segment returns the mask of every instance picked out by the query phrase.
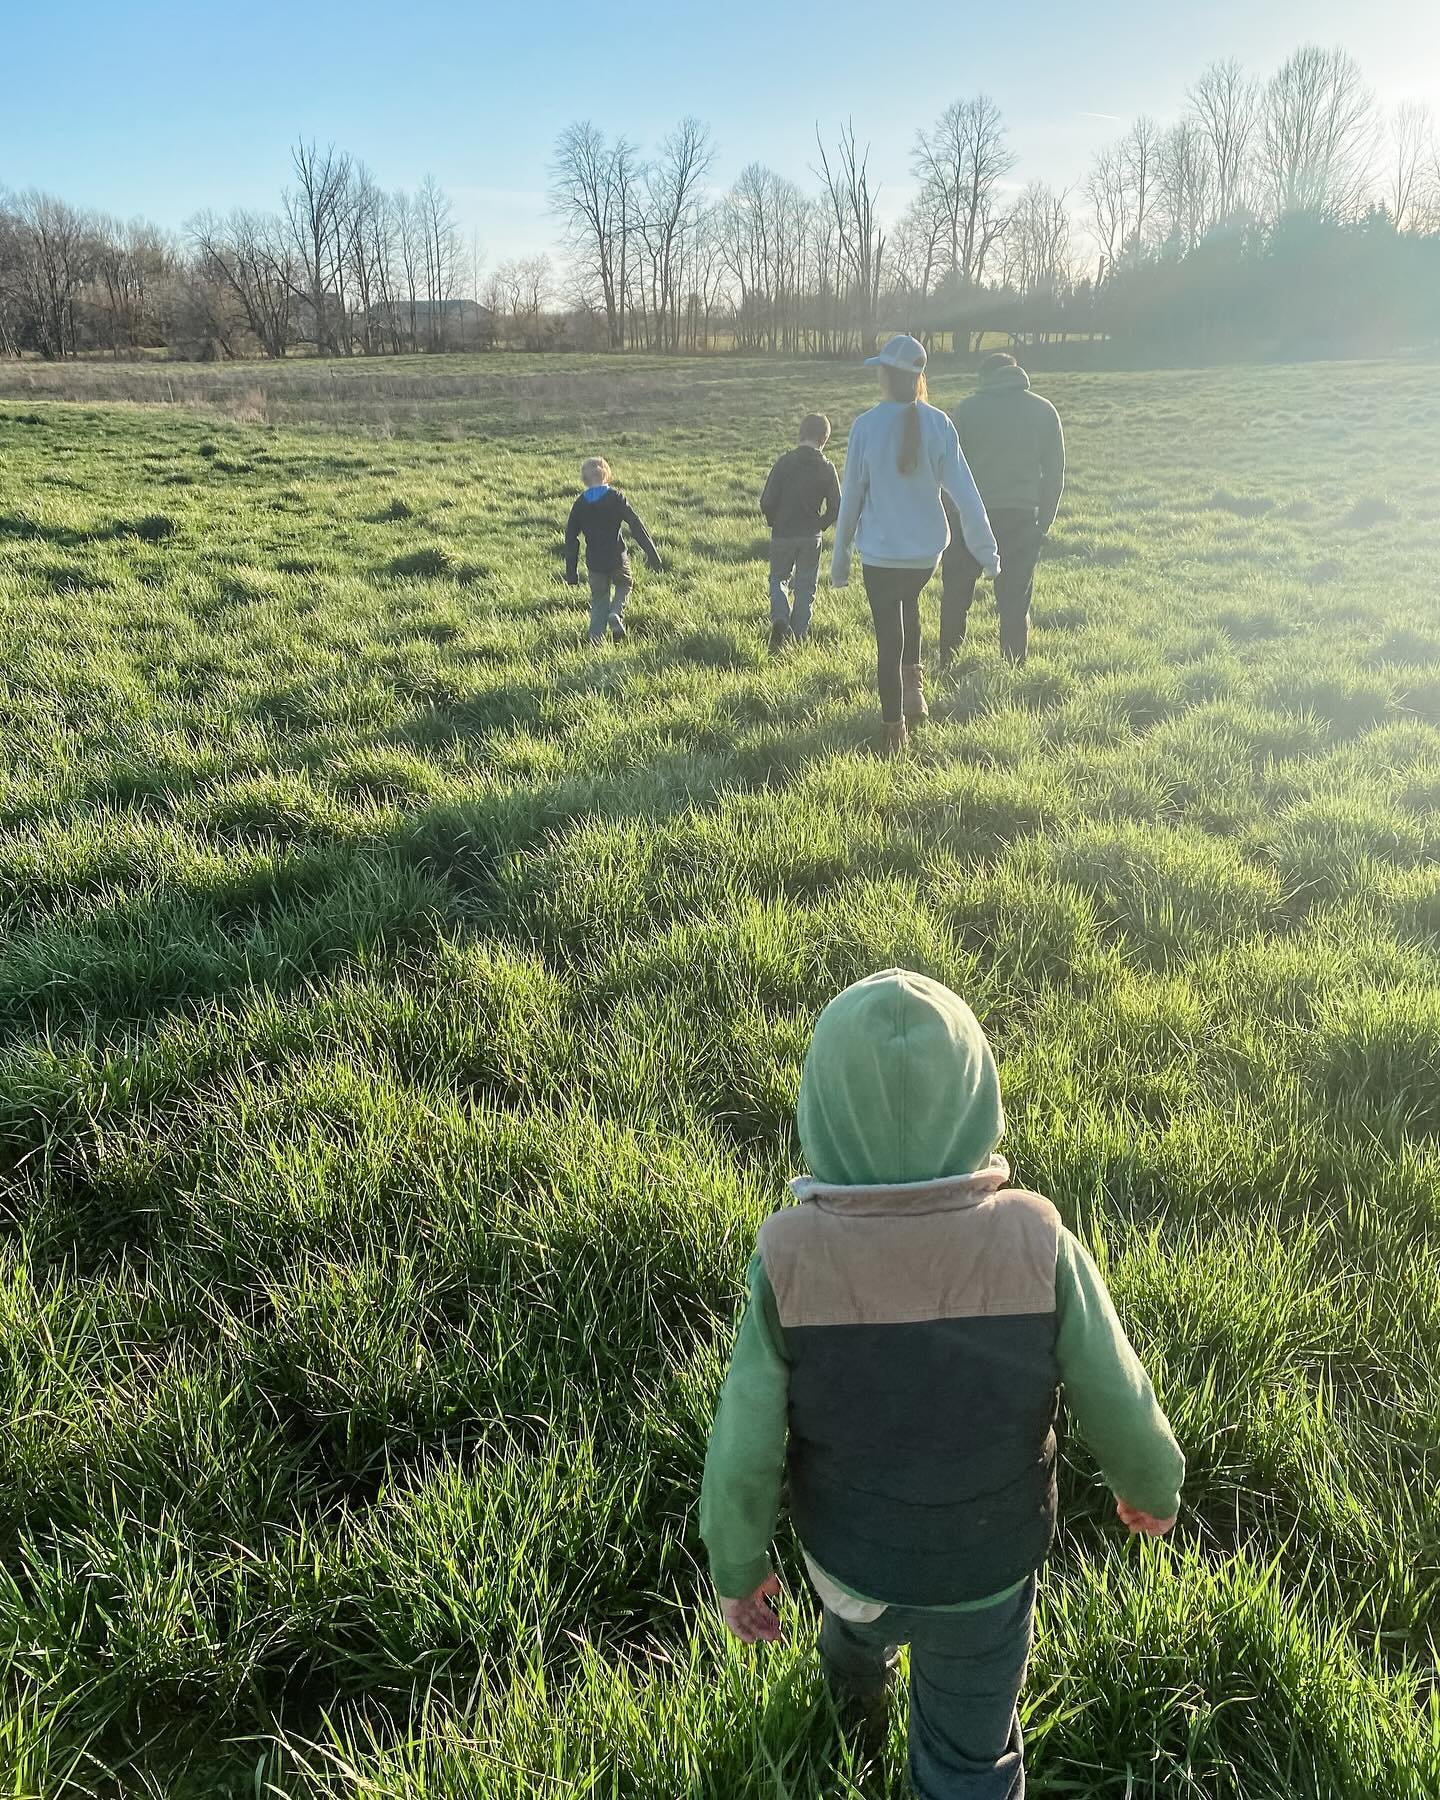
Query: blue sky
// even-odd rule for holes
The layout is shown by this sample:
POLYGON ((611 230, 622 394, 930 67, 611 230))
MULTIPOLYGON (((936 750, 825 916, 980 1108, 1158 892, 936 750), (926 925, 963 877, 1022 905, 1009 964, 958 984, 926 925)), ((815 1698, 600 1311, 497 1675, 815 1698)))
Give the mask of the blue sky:
POLYGON ((1440 113, 1440 7, 1431 0, 1206 0, 1111 0, 1099 9, 1064 0, 1025 0, 977 9, 920 0, 903 7, 820 0, 706 0, 705 4, 554 5, 442 0, 407 7, 392 0, 256 0, 222 9, 153 0, 73 0, 60 14, 11 5, 0 36, 0 187, 43 187, 84 205, 177 227, 203 205, 273 207, 288 176, 288 147, 299 133, 352 150, 385 186, 411 186, 433 170, 492 260, 553 246, 554 229, 544 213, 545 164, 557 129, 580 116, 650 143, 688 111, 712 124, 720 183, 753 158, 808 182, 817 119, 828 134, 852 113, 892 214, 904 208, 912 133, 952 99, 983 88, 998 100, 1008 120, 1022 178, 1077 181, 1095 149, 1141 109, 1165 118, 1181 107, 1186 84, 1215 56, 1234 55, 1263 74, 1300 42, 1341 43, 1358 58, 1383 99, 1428 98, 1440 113))

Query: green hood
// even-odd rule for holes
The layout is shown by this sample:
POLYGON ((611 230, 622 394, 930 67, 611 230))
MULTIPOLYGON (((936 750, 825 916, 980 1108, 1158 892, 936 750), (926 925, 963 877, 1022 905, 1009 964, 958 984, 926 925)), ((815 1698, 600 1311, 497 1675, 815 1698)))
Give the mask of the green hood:
POLYGON ((1029 391, 1030 383, 1028 375, 1024 369, 1018 366, 1006 366, 995 369, 983 371, 978 386, 980 392, 1001 392, 1010 390, 1029 391))
POLYGON ((797 1113, 800 1140, 809 1169, 818 1180, 840 1186, 888 1185, 971 1175, 984 1167, 1003 1133, 1004 1119, 995 1060, 978 1020, 965 1002, 938 982, 905 970, 888 970, 855 983, 831 1001, 819 1017, 803 1071, 797 1113))

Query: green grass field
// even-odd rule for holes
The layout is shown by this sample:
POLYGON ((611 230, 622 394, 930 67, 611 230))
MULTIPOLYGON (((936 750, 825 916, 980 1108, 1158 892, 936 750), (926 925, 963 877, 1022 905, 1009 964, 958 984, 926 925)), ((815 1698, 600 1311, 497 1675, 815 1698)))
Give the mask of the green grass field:
POLYGON ((795 1800, 900 1790, 898 1724, 886 1778, 852 1780, 821 1697, 791 1545, 792 1643, 762 1660, 726 1644, 699 1574, 695 1509, 705 1434, 754 1231, 796 1164, 790 1113, 811 1020, 839 985, 896 962, 937 974, 976 1004, 1001 1056, 1014 1162, 1096 1249, 1191 1461, 1186 1515, 1163 1545, 1126 1539, 1081 1442, 1065 1449, 1065 1531, 1046 1580, 1026 1717, 1036 1794, 1207 1800, 1434 1800, 1440 1777, 1440 519, 1440 380, 1433 364, 1055 377, 1074 474, 1039 580, 1036 651, 1021 673, 999 666, 990 608, 912 757, 880 762, 862 591, 822 595, 811 648, 767 661, 759 481, 811 405, 845 425, 872 395, 861 371, 738 363, 519 362, 347 368, 118 373, 132 404, 74 403, 114 373, 0 374, 0 1649, 0 1791, 16 1800, 67 1795, 795 1800), (609 453, 670 563, 638 578, 629 646, 593 655, 558 553, 580 453, 609 453))

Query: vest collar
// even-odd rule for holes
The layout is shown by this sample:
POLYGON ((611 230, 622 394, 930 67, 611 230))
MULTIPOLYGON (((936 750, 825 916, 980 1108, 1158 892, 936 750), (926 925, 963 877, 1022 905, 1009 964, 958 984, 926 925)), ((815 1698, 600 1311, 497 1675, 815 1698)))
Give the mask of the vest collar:
POLYGON ((847 1186, 822 1182, 812 1177, 797 1177, 789 1185, 796 1200, 813 1202, 826 1211, 858 1216, 910 1212, 916 1213, 959 1210, 978 1204, 1006 1185, 1010 1177, 1010 1167, 1005 1157, 993 1152, 986 1167, 970 1175, 910 1183, 847 1186))

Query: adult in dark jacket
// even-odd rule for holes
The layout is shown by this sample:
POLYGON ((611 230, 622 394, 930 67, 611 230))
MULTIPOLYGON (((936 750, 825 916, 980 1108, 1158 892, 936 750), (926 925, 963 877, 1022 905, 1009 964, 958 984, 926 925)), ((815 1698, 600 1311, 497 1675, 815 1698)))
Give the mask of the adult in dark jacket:
MULTIPOLYGON (((1002 655, 1021 664, 1027 655, 1034 572, 1042 544, 1055 519, 1064 484, 1065 456, 1062 426, 1054 406, 1031 390, 1027 373, 1007 353, 996 353, 984 361, 977 391, 956 409, 954 419, 964 455, 980 491, 998 545, 1002 569, 995 583, 1002 655)), ((968 614, 981 568, 954 531, 943 561, 940 654, 944 664, 965 639, 968 614)))
POLYGON ((760 508, 771 528, 769 583, 772 628, 770 647, 772 655, 808 636, 818 576, 823 532, 836 521, 840 503, 840 483, 836 471, 823 452, 830 435, 830 422, 824 415, 810 414, 801 423, 797 447, 781 456, 771 470, 760 499, 760 508), (786 586, 793 583, 793 603, 786 586))
POLYGON ((581 475, 586 487, 574 502, 567 523, 565 540, 566 580, 572 586, 579 586, 578 566, 579 542, 584 537, 591 602, 589 637, 592 647, 603 645, 607 629, 615 643, 625 639, 624 609, 633 585, 628 552, 622 529, 627 526, 652 570, 659 571, 663 565, 650 535, 621 490, 610 485, 610 467, 603 457, 592 457, 581 463, 581 475))

